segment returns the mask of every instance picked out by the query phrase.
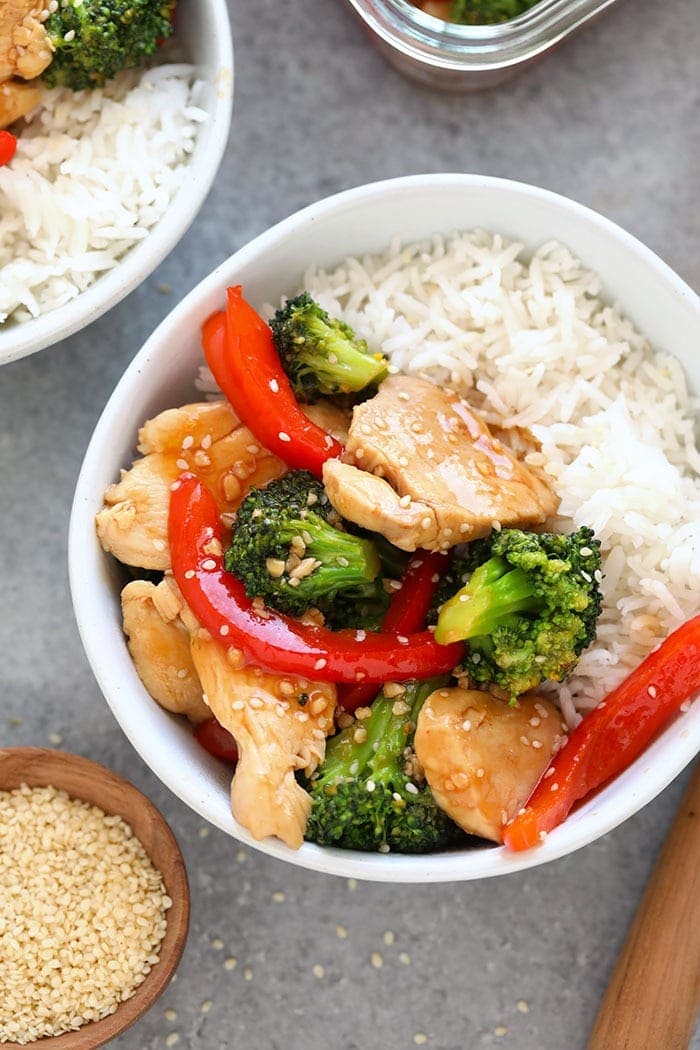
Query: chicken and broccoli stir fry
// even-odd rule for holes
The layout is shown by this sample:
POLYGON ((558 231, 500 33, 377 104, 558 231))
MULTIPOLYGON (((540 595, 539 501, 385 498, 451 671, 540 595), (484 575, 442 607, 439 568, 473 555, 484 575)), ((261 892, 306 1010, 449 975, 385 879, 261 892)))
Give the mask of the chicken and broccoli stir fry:
POLYGON ((459 843, 469 834, 499 843, 568 736, 558 708, 540 687, 570 674, 584 648, 594 639, 600 607, 600 545, 587 527, 567 536, 545 531, 559 504, 547 475, 528 466, 504 431, 497 436, 465 400, 418 377, 391 374, 387 362, 303 292, 278 311, 268 327, 233 288, 226 309, 208 320, 202 332, 207 363, 228 399, 170 409, 144 424, 139 435, 139 457, 107 491, 96 525, 102 546, 144 579, 132 579, 122 591, 123 626, 136 669, 150 695, 167 710, 187 717, 211 751, 237 758, 232 783, 232 813, 257 839, 273 834, 295 849, 304 841, 361 850, 432 852, 459 843))
POLYGON ((43 86, 62 86, 77 91, 102 85, 122 70, 138 66, 144 58, 153 54, 158 44, 170 35, 176 0, 71 0, 59 3, 54 0, 0 0, 0 129, 8 126, 27 114, 40 102, 43 86))

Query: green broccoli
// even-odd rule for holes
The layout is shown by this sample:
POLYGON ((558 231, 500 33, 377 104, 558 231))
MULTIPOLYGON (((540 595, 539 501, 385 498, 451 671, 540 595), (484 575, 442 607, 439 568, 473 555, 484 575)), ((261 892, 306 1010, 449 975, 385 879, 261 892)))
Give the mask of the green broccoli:
POLYGON ((296 396, 300 401, 314 402, 319 398, 373 392, 387 374, 387 362, 381 354, 371 354, 364 340, 358 339, 350 326, 332 317, 316 303, 308 292, 303 292, 277 311, 270 323, 276 348, 296 396))
POLYGON ((124 69, 138 66, 145 57, 153 54, 158 43, 171 34, 175 0, 69 0, 64 4, 63 0, 46 21, 45 28, 54 50, 53 59, 42 77, 49 87, 62 86, 76 91, 100 86, 124 69))
POLYGON ((536 4, 540 0, 453 0, 450 12, 450 21, 458 24, 487 25, 505 22, 518 16, 536 4))
POLYGON ((361 622, 362 603, 376 599, 384 591, 379 584, 373 585, 380 572, 380 561, 372 542, 342 530, 342 520, 332 507, 322 485, 308 471, 291 471, 260 489, 251 489, 238 510, 230 547, 225 555, 225 565, 243 584, 248 596, 262 598, 265 604, 290 615, 302 615, 311 606, 332 617, 335 612, 347 626, 355 609, 355 623, 361 622))
POLYGON ((416 782, 407 763, 415 762, 411 747, 418 713, 429 694, 446 682, 445 678, 409 683, 400 697, 389 698, 382 692, 374 702, 367 719, 341 731, 329 741, 324 762, 309 785, 313 804, 306 831, 306 838, 321 845, 368 851, 389 849, 404 853, 426 853, 446 847, 462 837, 462 833, 438 807, 425 781, 416 782))
POLYGON ((594 640, 601 607, 600 580, 600 545, 590 528, 583 527, 571 535, 539 534, 509 528, 470 545, 467 554, 473 570, 469 582, 441 607, 434 638, 442 644, 467 639, 470 645, 463 666, 476 684, 494 686, 513 701, 515 697, 539 685, 543 679, 563 680, 573 669, 581 652, 594 640))

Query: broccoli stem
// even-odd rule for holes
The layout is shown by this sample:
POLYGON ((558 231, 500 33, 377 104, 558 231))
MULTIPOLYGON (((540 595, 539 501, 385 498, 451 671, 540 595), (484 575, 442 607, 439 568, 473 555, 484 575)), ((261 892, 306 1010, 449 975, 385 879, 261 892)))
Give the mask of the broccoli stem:
MULTIPOLYGON (((320 356, 314 358, 314 367, 319 377, 332 384, 353 392, 361 391, 386 373, 386 363, 381 354, 371 355, 364 349, 358 349, 343 331, 333 327, 317 315, 309 314, 307 323, 310 335, 317 341, 317 348, 324 350, 324 357, 320 356)), ((300 337, 299 352, 303 353, 304 337, 300 337)))
POLYGON ((515 613, 536 614, 544 608, 544 601, 536 594, 536 581, 531 575, 519 568, 512 569, 505 558, 494 556, 474 570, 468 583, 455 594, 442 608, 435 634, 436 641, 443 644, 490 634, 515 613))
POLYGON ((280 542, 291 544, 296 537, 301 536, 305 544, 305 558, 312 558, 320 563, 306 578, 308 587, 316 593, 321 594, 374 581, 381 569, 380 560, 372 542, 334 528, 321 519, 313 520, 311 516, 304 520, 284 522, 279 534, 280 542))

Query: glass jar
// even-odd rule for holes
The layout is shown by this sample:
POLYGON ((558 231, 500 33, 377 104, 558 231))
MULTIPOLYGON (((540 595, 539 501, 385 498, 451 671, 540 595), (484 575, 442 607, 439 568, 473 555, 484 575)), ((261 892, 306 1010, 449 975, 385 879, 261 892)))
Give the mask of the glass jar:
POLYGON ((542 0, 524 13, 506 22, 493 25, 462 25, 446 22, 422 11, 407 0, 346 0, 354 10, 374 43, 391 64, 404 74, 434 88, 460 92, 480 89, 498 84, 535 62, 618 0, 542 0))

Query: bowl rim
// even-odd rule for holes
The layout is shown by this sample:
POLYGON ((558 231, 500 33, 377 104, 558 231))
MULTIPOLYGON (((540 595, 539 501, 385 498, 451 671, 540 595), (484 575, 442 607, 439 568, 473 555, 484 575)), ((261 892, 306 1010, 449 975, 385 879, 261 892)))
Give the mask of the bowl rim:
POLYGON ((329 214, 380 198, 395 191, 456 186, 465 189, 484 188, 518 194, 524 202, 542 201, 574 214, 632 250, 697 316, 700 329, 700 300, 686 283, 650 249, 618 225, 588 207, 549 190, 508 179, 462 173, 435 173, 406 176, 365 184, 325 198, 298 211, 258 235, 214 269, 163 320, 130 363, 108 401, 90 440, 77 482, 69 529, 69 576, 75 616, 85 651, 104 697, 131 743, 159 778, 187 805, 231 836, 278 859, 324 873, 387 882, 429 882, 458 881, 513 873, 558 859, 606 834, 656 797, 700 751, 700 718, 688 719, 674 746, 673 761, 656 764, 655 776, 642 776, 631 794, 587 800, 581 808, 591 820, 563 823, 536 849, 514 854, 502 846, 425 855, 364 854, 306 843, 296 851, 273 839, 257 841, 231 818, 230 823, 213 816, 190 779, 178 778, 167 758, 142 737, 135 713, 116 695, 101 654, 100 637, 94 623, 89 589, 101 586, 82 571, 85 542, 96 542, 91 512, 97 475, 113 428, 118 427, 123 405, 129 403, 131 391, 137 388, 152 353, 180 330, 191 309, 225 284, 226 275, 265 253, 281 238, 310 223, 317 225, 329 214))
POLYGON ((117 264, 67 303, 27 321, 0 327, 0 366, 56 345, 91 324, 119 303, 147 278, 178 244, 196 217, 210 191, 227 147, 232 119, 234 72, 232 32, 226 0, 207 0, 215 25, 214 40, 216 76, 213 106, 208 119, 212 132, 195 164, 187 164, 182 182, 162 217, 145 238, 128 251, 117 264))
MULTIPOLYGON (((97 1021, 90 1021, 78 1028, 55 1036, 45 1036, 39 1041, 59 1050, 83 1050, 104 1045, 130 1028, 153 1006, 167 988, 179 964, 187 939, 190 915, 190 894, 186 868, 179 844, 167 820, 150 799, 136 786, 109 768, 84 756, 51 748, 27 746, 0 748, 0 791, 13 790, 2 781, 3 759, 20 761, 27 766, 27 783, 29 787, 53 786, 59 790, 67 790, 69 797, 97 806, 107 814, 118 814, 131 827, 133 819, 111 806, 104 798, 112 789, 122 793, 133 809, 138 808, 145 816, 149 826, 156 827, 172 858, 171 869, 167 875, 160 869, 167 893, 174 902, 166 917, 166 932, 159 950, 159 955, 167 944, 168 956, 164 959, 160 958, 131 996, 119 1004, 114 1012, 97 1021), (70 767, 87 780, 97 785, 97 790, 89 798, 64 787, 60 778, 41 770, 54 764, 65 769, 70 767)), ((139 835, 134 831, 154 866, 158 867, 139 835)), ((10 1042, 3 1045, 13 1048, 23 1044, 10 1042)))

